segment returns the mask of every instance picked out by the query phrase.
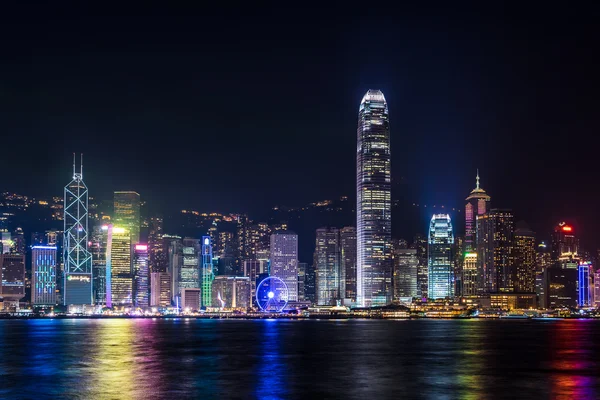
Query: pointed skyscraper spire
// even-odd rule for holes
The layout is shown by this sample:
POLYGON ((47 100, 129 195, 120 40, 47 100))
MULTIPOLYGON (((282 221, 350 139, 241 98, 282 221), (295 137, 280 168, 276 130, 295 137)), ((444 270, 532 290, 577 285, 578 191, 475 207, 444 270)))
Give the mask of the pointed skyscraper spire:
POLYGON ((480 179, 478 170, 477 168, 476 183, 476 188, 477 190, 480 189, 479 183, 480 179))
POLYGON ((76 160, 75 151, 73 154, 73 177, 75 176, 76 172, 76 160))

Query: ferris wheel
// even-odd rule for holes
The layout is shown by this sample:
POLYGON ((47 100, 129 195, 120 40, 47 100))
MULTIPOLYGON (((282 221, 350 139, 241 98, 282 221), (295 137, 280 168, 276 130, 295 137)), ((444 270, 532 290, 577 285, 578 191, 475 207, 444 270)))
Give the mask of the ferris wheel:
POLYGON ((281 312, 287 304, 289 296, 288 288, 284 281, 277 277, 271 276, 262 280, 257 287, 256 292, 256 301, 261 310, 267 312, 281 312))

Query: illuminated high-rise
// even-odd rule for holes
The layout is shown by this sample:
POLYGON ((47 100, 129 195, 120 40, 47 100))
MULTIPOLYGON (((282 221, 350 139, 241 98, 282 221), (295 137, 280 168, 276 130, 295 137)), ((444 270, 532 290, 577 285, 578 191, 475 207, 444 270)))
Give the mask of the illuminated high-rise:
POLYGON ((554 265, 563 268, 568 268, 567 264, 577 265, 580 251, 579 248, 579 241, 575 234, 575 230, 573 226, 561 221, 555 228, 552 237, 551 259, 554 265))
POLYGON ((114 191, 114 221, 116 225, 127 228, 131 236, 131 243, 134 244, 139 243, 140 237, 140 196, 137 192, 131 191, 114 191))
POLYGON ((37 245, 32 247, 32 303, 35 305, 56 305, 56 277, 57 255, 57 246, 37 245))
POLYGON ((340 257, 340 296, 351 304, 356 302, 357 291, 356 284, 356 270, 357 259, 356 236, 356 227, 345 227, 340 230, 340 248, 341 252, 340 257))
POLYGON ((454 235, 451 220, 449 214, 434 214, 431 220, 429 229, 428 252, 428 298, 433 299, 445 298, 454 296, 454 269, 452 252, 454 243, 454 235))
POLYGON ((89 248, 92 255, 93 277, 92 285, 94 301, 95 305, 102 305, 106 304, 106 289, 107 285, 106 281, 107 261, 107 253, 108 239, 109 225, 106 224, 102 225, 97 225, 93 227, 90 239, 90 246, 89 248))
POLYGON ((295 301, 299 300, 297 295, 298 289, 298 235, 290 231, 277 231, 271 235, 271 243, 270 252, 271 256, 270 263, 270 274, 283 280, 287 286, 288 290, 288 301, 295 301))
POLYGON ((127 228, 116 226, 109 226, 110 231, 109 236, 111 238, 110 247, 110 259, 108 265, 110 265, 110 277, 107 281, 107 286, 110 280, 110 288, 107 287, 107 306, 128 305, 133 305, 133 281, 131 253, 131 234, 127 228))
POLYGON ((150 292, 150 305, 155 306, 168 307, 171 303, 171 277, 169 273, 165 272, 152 272, 150 282, 151 287, 150 292))
POLYGON ((182 258, 182 262, 179 269, 179 277, 178 281, 179 285, 179 291, 186 288, 201 288, 201 245, 199 239, 189 238, 183 238, 182 258))
POLYGON ((63 301, 65 305, 73 305, 78 306, 93 304, 92 283, 92 256, 88 249, 88 189, 83 180, 82 165, 80 165, 80 171, 76 173, 75 156, 74 157, 72 181, 64 189, 64 233, 63 256, 64 268, 63 301))
POLYGON ((134 248, 134 259, 133 264, 134 274, 134 304, 138 307, 144 308, 149 306, 149 267, 148 246, 145 244, 136 244, 134 248))
POLYGON ((511 257, 512 271, 515 275, 514 280, 514 291, 521 293, 527 292, 531 293, 535 291, 536 258, 535 239, 535 234, 524 222, 520 221, 516 226, 514 233, 513 246, 511 250, 511 257))
POLYGON ((515 275, 510 257, 513 244, 513 215, 511 210, 503 209, 491 209, 488 213, 477 216, 477 241, 478 275, 478 291, 481 293, 486 293, 509 292, 514 291, 514 283, 515 275))
POLYGON ((477 225, 476 227, 477 216, 485 214, 489 212, 490 202, 490 197, 480 186, 480 178, 477 170, 476 182, 476 186, 466 199, 467 202, 465 206, 465 228, 464 249, 466 253, 475 252, 477 247, 477 242, 476 238, 477 234, 477 225))
POLYGON ((210 236, 202 236, 201 255, 201 260, 202 264, 201 268, 201 307, 210 307, 212 304, 212 283, 215 277, 212 260, 213 256, 211 240, 210 236))
POLYGON ((382 92, 378 90, 368 90, 361 102, 359 109, 357 135, 357 248, 357 306, 367 307, 390 304, 392 295, 392 270, 391 215, 391 165, 389 120, 387 103, 382 92))
POLYGON ((581 307, 589 307, 593 305, 590 299, 590 276, 591 264, 587 262, 581 262, 578 267, 578 305, 581 307))
POLYGON ((394 287, 394 300, 397 300, 403 297, 418 297, 417 287, 418 269, 419 262, 416 249, 400 248, 394 248, 394 271, 393 275, 394 287))
POLYGON ((19 300, 25 296, 25 255, 21 254, 10 254, 0 254, 0 295, 3 299, 5 309, 8 306, 18 308, 19 300))
POLYGON ((334 305, 336 300, 341 299, 340 294, 340 253, 339 230, 336 228, 320 228, 316 230, 316 243, 314 257, 314 261, 316 273, 316 292, 318 305, 334 305))
POLYGON ((462 296, 466 297, 477 296, 477 252, 469 252, 464 255, 463 261, 462 272, 462 296))

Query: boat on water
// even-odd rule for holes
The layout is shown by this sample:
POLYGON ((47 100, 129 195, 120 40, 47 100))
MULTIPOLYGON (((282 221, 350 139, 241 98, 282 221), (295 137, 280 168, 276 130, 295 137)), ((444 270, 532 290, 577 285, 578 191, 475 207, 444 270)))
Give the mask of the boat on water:
POLYGON ((499 316, 501 317, 499 318, 512 319, 527 319, 531 318, 531 316, 525 313, 508 313, 504 315, 499 316))

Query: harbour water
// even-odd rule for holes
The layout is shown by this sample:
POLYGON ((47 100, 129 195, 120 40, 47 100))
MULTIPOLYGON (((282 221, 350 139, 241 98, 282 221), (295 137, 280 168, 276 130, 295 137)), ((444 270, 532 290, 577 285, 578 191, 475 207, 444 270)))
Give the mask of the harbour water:
POLYGON ((388 399, 433 398, 437 399, 544 398, 600 398, 600 320, 213 320, 179 319, 77 319, 0 320, 0 399, 185 399, 189 398, 216 399, 326 399, 388 399))

